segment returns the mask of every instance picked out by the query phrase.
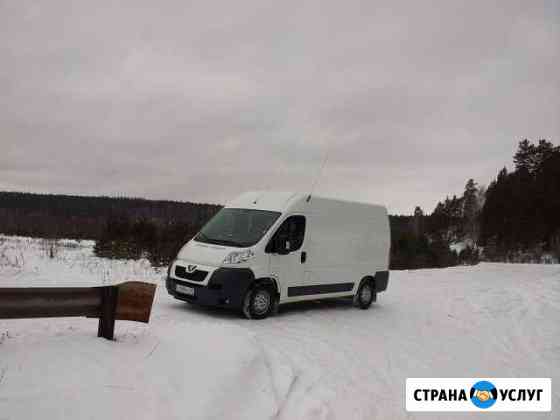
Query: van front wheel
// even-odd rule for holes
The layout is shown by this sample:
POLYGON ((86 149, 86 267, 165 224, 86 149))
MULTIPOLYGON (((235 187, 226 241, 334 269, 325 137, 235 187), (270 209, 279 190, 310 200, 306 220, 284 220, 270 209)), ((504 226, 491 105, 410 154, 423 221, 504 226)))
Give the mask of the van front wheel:
POLYGON ((273 310, 275 302, 274 301, 274 294, 268 285, 257 285, 248 291, 244 299, 243 306, 243 313, 247 319, 263 319, 269 316, 273 310))
POLYGON ((369 279, 364 279, 360 285, 354 298, 354 305, 362 309, 367 309, 371 306, 372 302, 376 300, 376 293, 373 281, 369 279))

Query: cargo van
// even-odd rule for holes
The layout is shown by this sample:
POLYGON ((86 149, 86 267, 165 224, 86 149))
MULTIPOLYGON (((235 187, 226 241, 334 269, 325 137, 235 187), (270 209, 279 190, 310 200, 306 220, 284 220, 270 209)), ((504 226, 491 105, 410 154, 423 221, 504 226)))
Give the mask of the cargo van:
POLYGON ((192 303, 238 309, 249 319, 262 319, 276 312, 279 304, 327 298, 352 297, 356 307, 367 309, 376 299, 378 293, 386 290, 389 276, 390 229, 386 208, 378 205, 344 201, 298 193, 256 192, 245 193, 230 202, 215 215, 194 238, 185 244, 169 267, 165 286, 172 297, 192 303))

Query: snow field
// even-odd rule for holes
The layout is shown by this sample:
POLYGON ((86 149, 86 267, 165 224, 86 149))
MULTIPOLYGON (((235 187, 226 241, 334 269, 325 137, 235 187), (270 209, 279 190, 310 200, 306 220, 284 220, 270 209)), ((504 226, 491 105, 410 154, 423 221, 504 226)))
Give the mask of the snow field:
MULTIPOLYGON (((233 312, 191 306, 168 297, 162 281, 164 270, 155 270, 145 261, 111 261, 93 257, 91 242, 62 248, 56 259, 47 258, 38 241, 25 238, 4 239, 4 255, 24 254, 25 263, 18 267, 0 264, 0 287, 22 285, 92 285, 134 280, 150 281, 159 284, 150 324, 116 321, 116 343, 96 338, 97 320, 75 318, 22 320, 0 320, 0 419, 87 419, 91 418, 188 419, 226 418, 253 419, 390 419, 472 417, 472 413, 406 413, 404 406, 404 388, 406 377, 552 377, 552 413, 507 413, 507 419, 557 419, 560 402, 560 265, 482 264, 474 267, 392 272, 388 289, 368 311, 358 310, 345 301, 311 302, 283 307, 277 316, 263 321, 246 321, 233 312)), ((505 417, 496 413, 485 413, 484 419, 505 417)))

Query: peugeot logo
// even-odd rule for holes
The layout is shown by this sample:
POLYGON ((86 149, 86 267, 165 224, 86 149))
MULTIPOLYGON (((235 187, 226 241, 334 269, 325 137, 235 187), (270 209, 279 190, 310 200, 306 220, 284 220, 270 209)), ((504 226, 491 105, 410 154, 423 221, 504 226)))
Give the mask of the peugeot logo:
POLYGON ((189 265, 187 266, 187 270, 190 274, 191 273, 198 267, 195 265, 189 265))

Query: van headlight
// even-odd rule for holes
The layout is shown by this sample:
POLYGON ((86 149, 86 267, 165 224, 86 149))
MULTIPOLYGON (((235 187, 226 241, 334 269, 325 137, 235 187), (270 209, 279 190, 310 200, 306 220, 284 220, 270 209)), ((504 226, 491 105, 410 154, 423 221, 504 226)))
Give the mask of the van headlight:
POLYGON ((248 249, 249 250, 240 251, 236 251, 232 252, 228 255, 227 255, 223 261, 223 264, 237 264, 245 262, 252 258, 254 254, 252 250, 248 249))

